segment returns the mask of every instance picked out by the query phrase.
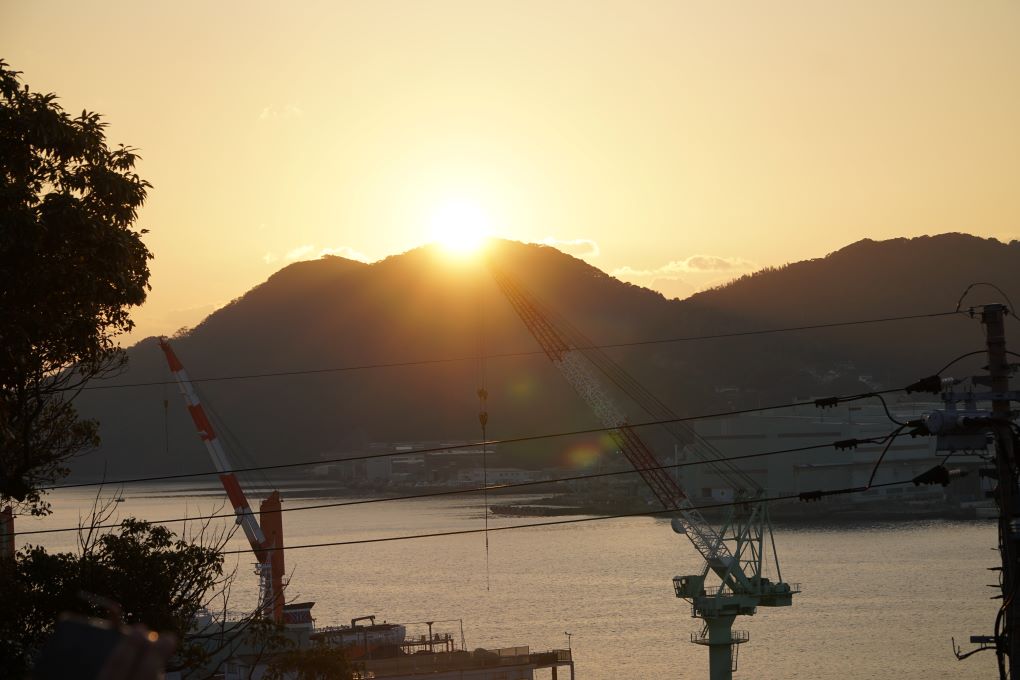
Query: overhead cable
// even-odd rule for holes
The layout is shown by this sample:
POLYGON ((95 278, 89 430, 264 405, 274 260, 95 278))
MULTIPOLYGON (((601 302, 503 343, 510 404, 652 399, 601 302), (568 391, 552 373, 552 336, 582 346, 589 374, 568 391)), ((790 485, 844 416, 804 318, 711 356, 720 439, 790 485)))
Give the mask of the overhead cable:
MULTIPOLYGON (((232 473, 240 473, 258 470, 276 470, 381 458, 434 453, 497 445, 515 444, 563 437, 602 433, 612 431, 615 427, 590 428, 484 441, 479 441, 414 449, 353 456, 235 468, 229 470, 182 473, 90 482, 82 482, 39 487, 40 490, 48 490, 105 486, 118 486, 126 484, 193 478, 232 473)), ((712 419, 806 406, 822 406, 821 402, 828 406, 901 392, 905 388, 892 388, 853 395, 829 397, 822 399, 786 403, 672 418, 628 423, 629 427, 636 428, 712 419)))
MULTIPOLYGON (((508 483, 458 489, 451 489, 390 497, 361 499, 292 507, 266 511, 268 515, 277 512, 292 512, 421 499, 483 492, 502 491, 570 482, 575 482, 633 474, 649 470, 667 470, 708 464, 712 461, 701 459, 646 468, 597 473, 523 482, 508 483)), ((885 444, 902 435, 900 431, 880 437, 840 440, 833 442, 731 456, 725 459, 731 461, 753 459, 793 453, 832 448, 841 451, 868 444, 885 444)), ((165 524, 237 517, 234 512, 154 520, 146 520, 153 524, 165 524)), ((18 535, 41 534, 77 531, 81 527, 63 527, 14 532, 18 535)), ((96 529, 106 529, 120 527, 119 522, 92 527, 96 529)), ((0 532, 0 537, 8 535, 0 532)))
MULTIPOLYGON (((594 345, 577 349, 607 349, 731 338, 812 330, 951 316, 962 314, 959 310, 824 323, 769 329, 761 329, 692 336, 683 336, 594 345)), ((435 364, 444 364, 478 360, 482 358, 473 354, 453 357, 375 363, 323 368, 289 370, 285 371, 191 378, 191 383, 259 379, 356 371, 365 370, 408 367, 435 364)), ((83 390, 108 390, 177 384, 172 380, 114 384, 103 384, 84 386, 83 390)), ((544 354, 542 350, 523 351, 489 354, 484 358, 491 359, 520 357, 544 354)))
MULTIPOLYGON (((266 550, 294 550, 338 546, 356 545, 461 535, 480 533, 487 530, 480 528, 416 534, 409 534, 387 537, 293 545, 278 548, 271 547, 266 550)), ((674 509, 668 510, 646 511, 608 515, 604 515, 491 527, 489 532, 576 524, 653 515, 663 515, 678 512, 674 509)), ((689 510, 700 510, 738 506, 748 503, 748 498, 734 501, 690 506, 689 510)), ((786 494, 782 495, 753 499, 758 502, 770 502, 799 499, 805 500, 801 494, 786 494)), ((872 485, 870 489, 917 484, 915 478, 872 485)), ((823 493, 828 495, 860 493, 862 488, 833 489, 823 493)), ((251 550, 231 550, 222 552, 223 555, 240 554, 249 554, 251 550)))
POLYGON ((983 286, 991 288, 999 293, 1008 305, 1008 311, 1016 313, 1009 296, 1000 287, 993 283, 989 282, 973 282, 966 287, 958 300, 955 311, 962 312, 962 305, 965 298, 972 289, 979 286, 983 286))

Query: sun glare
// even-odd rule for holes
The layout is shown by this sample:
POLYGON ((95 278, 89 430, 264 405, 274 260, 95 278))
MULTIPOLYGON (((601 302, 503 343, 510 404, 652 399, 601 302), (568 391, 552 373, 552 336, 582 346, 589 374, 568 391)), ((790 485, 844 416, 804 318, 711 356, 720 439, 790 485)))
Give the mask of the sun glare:
POLYGON ((491 233, 492 224, 490 215, 476 202, 465 200, 453 200, 441 204, 432 215, 431 224, 432 240, 440 244, 446 251, 460 255, 470 255, 480 250, 491 233))

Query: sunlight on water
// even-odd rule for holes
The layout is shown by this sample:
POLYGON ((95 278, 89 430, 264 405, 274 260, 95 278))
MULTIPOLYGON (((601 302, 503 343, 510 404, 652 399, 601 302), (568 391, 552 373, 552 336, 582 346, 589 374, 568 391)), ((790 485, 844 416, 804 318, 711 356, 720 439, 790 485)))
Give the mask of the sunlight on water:
MULTIPOLYGON (((699 622, 689 618, 690 606, 673 596, 671 576, 698 571, 701 562, 691 546, 662 520, 635 518, 567 526, 497 532, 490 534, 490 591, 486 590, 484 537, 475 535, 290 551, 286 563, 292 578, 288 599, 316 600, 314 612, 319 625, 336 624, 370 613, 394 623, 463 618, 468 648, 529 645, 535 650, 566 647, 565 630, 571 633, 579 680, 707 678, 707 652, 687 641, 699 622)), ((734 626, 750 631, 751 641, 740 648, 738 676, 755 680, 935 677, 984 678, 994 675, 995 658, 989 652, 958 663, 951 653, 950 637, 966 641, 971 634, 990 634, 996 607, 985 584, 994 580, 985 569, 996 564, 994 523, 926 521, 900 524, 869 523, 863 526, 778 528, 777 536, 784 579, 805 586, 793 609, 766 609, 734 626)), ((288 545, 481 527, 480 500, 460 498, 375 504, 284 514, 288 545)), ((183 494, 152 487, 130 490, 118 508, 122 516, 164 518, 223 511, 219 491, 183 494)), ((45 519, 20 519, 19 530, 73 525, 92 499, 86 492, 53 494, 55 514, 45 519)), ((254 604, 257 580, 246 572, 251 559, 242 558, 232 604, 239 609, 254 604)), ((18 539, 58 549, 73 548, 74 534, 44 534, 18 539)), ((489 521, 492 528, 533 520, 500 518, 489 521)), ((288 508, 312 501, 287 491, 288 508)), ((235 536, 230 547, 245 549, 244 537, 235 536)))

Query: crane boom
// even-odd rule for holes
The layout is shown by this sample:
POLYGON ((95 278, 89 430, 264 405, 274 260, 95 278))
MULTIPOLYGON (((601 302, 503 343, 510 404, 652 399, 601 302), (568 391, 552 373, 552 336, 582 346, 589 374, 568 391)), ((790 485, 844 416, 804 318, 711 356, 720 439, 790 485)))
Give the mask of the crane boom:
POLYGON ((237 524, 240 524, 256 556, 261 558, 266 546, 266 539, 236 477, 230 468, 225 452, 180 360, 165 338, 160 338, 159 345, 165 354, 170 369, 186 402, 188 411, 219 475, 220 480, 234 509, 237 524))
POLYGON ((612 438, 666 510, 677 511, 671 523, 675 531, 686 534, 706 562, 700 574, 673 577, 675 596, 691 603, 691 615, 704 621, 702 632, 691 635, 691 642, 708 647, 710 680, 731 680, 736 664, 735 649, 750 638, 746 632, 731 630, 736 616, 754 614, 759 606, 774 607, 791 606, 793 595, 800 592, 799 584, 783 583, 772 541, 778 582, 773 582, 763 574, 766 535, 772 535, 767 502, 762 500, 763 491, 748 475, 731 464, 718 451, 681 422, 669 430, 732 483, 740 502, 733 505, 729 519, 718 533, 699 513, 675 479, 668 474, 590 369, 598 368, 608 379, 652 415, 663 420, 675 418, 670 409, 564 320, 564 331, 552 322, 555 316, 489 257, 485 262, 496 283, 547 356, 604 426, 608 427, 612 438), (710 571, 720 580, 718 587, 705 588, 710 571))
POLYGON ((651 418, 660 422, 659 426, 668 433, 692 455, 710 465, 714 473, 727 482, 737 492, 746 497, 761 496, 763 491, 754 479, 727 459, 724 454, 711 443, 701 436, 664 403, 630 375, 590 339, 554 310, 543 305, 535 298, 530 301, 540 314, 544 315, 579 352, 614 385, 641 407, 651 418))
POLYGON ((261 503, 262 519, 270 535, 268 539, 250 506, 237 477, 232 471, 226 454, 184 367, 166 338, 160 338, 159 344, 164 353, 170 369, 186 402, 187 409, 217 471, 222 484, 234 510, 236 523, 240 525, 257 560, 256 572, 259 577, 260 604, 258 608, 278 622, 283 622, 283 594, 285 570, 279 493, 275 491, 261 503))
POLYGON ((659 462, 652 451, 629 424, 627 419, 608 396, 606 390, 588 368, 579 350, 541 312, 529 293, 524 290, 503 270, 489 259, 488 265, 493 278, 516 312, 539 343, 547 356, 604 426, 612 428, 611 437, 665 509, 677 511, 678 530, 685 532, 700 554, 714 567, 730 562, 731 553, 722 538, 695 508, 684 491, 659 462))

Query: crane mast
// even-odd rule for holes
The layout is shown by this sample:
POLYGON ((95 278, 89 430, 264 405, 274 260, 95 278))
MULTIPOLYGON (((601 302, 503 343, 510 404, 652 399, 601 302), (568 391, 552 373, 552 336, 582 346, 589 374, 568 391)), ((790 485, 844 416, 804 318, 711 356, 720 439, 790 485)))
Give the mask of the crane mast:
POLYGON ((256 571, 259 577, 259 609, 265 615, 270 615, 277 622, 283 622, 283 596, 284 562, 279 492, 275 491, 263 501, 260 507, 262 522, 268 529, 265 533, 252 510, 236 476, 232 471, 227 456, 184 367, 166 338, 160 338, 159 344, 165 355, 170 370, 184 398, 189 413, 212 461, 235 513, 235 521, 242 529, 257 560, 256 571))
POLYGON ((705 620, 701 633, 692 633, 691 642, 709 647, 710 680, 729 680, 736 669, 736 646, 750 639, 746 632, 731 630, 736 615, 754 615, 758 606, 789 606, 799 587, 783 583, 776 558, 777 583, 762 576, 766 535, 772 536, 767 504, 759 500, 764 492, 744 473, 735 468, 688 427, 670 430, 687 445, 702 443, 710 462, 719 466, 721 474, 738 486, 739 501, 719 532, 709 524, 628 421, 591 369, 591 365, 601 369, 610 379, 658 419, 672 412, 569 325, 565 331, 554 324, 547 309, 489 256, 485 263, 499 288, 546 355, 605 427, 612 428, 608 433, 666 511, 676 511, 671 523, 675 532, 685 534, 706 562, 701 574, 673 578, 675 595, 691 603, 693 617, 705 620), (704 582, 711 571, 719 578, 719 585, 707 589, 704 582))

